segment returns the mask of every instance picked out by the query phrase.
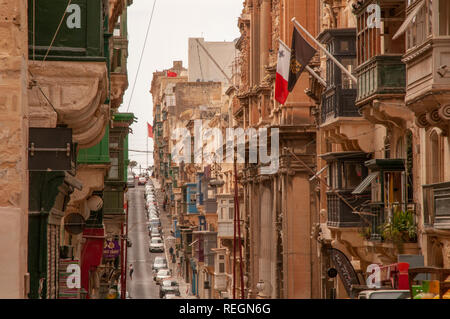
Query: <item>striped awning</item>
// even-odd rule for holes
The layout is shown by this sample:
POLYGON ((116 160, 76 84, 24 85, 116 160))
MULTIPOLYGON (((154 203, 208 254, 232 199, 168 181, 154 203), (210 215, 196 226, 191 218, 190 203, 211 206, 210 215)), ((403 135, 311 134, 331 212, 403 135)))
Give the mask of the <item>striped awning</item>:
POLYGON ((373 172, 367 176, 355 189, 352 193, 354 195, 358 195, 364 192, 367 188, 372 182, 379 174, 379 172, 373 172))

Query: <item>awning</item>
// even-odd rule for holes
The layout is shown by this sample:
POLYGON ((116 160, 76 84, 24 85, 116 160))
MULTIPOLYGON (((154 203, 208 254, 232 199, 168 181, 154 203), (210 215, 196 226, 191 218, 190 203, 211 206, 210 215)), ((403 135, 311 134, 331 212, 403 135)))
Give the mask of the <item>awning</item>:
POLYGON ((358 195, 364 192, 367 188, 372 182, 379 174, 379 172, 374 172, 370 174, 355 188, 355 190, 351 193, 354 195, 358 195))
POLYGON ((415 9, 408 15, 403 23, 397 31, 395 35, 394 35, 392 39, 394 40, 401 36, 406 30, 412 21, 413 19, 418 13, 425 3, 425 0, 418 0, 421 2, 419 3, 418 3, 415 9))

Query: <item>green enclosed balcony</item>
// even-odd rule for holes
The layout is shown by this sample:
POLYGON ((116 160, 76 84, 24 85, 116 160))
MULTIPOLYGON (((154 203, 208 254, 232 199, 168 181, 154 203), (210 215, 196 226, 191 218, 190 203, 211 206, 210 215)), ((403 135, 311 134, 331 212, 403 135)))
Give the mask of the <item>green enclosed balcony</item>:
POLYGON ((96 145, 90 148, 84 149, 79 150, 77 160, 78 164, 110 164, 109 147, 109 128, 107 128, 103 137, 101 141, 96 145))
POLYGON ((405 64, 401 61, 402 55, 377 55, 356 68, 358 83, 358 90, 357 94, 356 105, 360 106, 367 103, 368 100, 384 95, 400 95, 405 94, 406 80, 406 73, 405 64))
POLYGON ((68 6, 68 1, 62 0, 28 0, 28 21, 29 57, 33 60, 67 60, 71 61, 75 60, 90 61, 106 61, 105 54, 103 6, 104 1, 100 0, 72 0, 68 6))

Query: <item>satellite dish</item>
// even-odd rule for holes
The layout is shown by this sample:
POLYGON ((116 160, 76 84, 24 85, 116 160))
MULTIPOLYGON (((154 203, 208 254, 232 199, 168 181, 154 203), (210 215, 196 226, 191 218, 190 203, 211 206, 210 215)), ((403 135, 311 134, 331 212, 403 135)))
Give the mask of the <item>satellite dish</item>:
POLYGON ((81 214, 77 213, 72 213, 64 217, 64 226, 66 231, 73 235, 77 235, 82 233, 85 227, 85 220, 83 216, 81 214))

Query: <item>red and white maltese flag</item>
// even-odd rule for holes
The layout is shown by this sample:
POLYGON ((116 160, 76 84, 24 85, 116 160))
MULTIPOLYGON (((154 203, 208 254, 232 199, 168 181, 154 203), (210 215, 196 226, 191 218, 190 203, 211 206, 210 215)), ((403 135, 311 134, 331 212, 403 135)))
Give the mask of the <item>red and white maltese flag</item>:
POLYGON ((288 86, 289 74, 291 51, 290 49, 283 41, 279 40, 280 45, 279 46, 278 58, 276 75, 275 90, 275 98, 280 104, 284 104, 289 94, 288 86))

